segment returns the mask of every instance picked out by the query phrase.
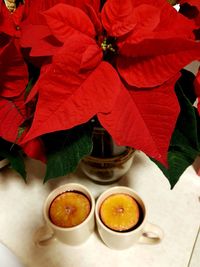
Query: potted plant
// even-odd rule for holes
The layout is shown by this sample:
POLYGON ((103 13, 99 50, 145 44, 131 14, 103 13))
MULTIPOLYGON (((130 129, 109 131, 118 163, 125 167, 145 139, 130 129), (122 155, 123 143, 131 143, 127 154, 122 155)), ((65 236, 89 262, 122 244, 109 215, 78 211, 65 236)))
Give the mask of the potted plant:
MULTIPOLYGON (((17 150, 29 156, 46 162, 47 166, 45 180, 66 174, 75 170, 77 165, 82 158, 90 153, 92 148, 92 118, 97 118, 102 127, 109 133, 118 145, 128 146, 142 151, 148 156, 161 168, 173 187, 186 167, 190 165, 199 153, 199 145, 198 134, 199 128, 197 111, 193 104, 196 99, 193 88, 195 76, 189 72, 182 70, 186 65, 200 57, 200 43, 196 41, 199 25, 194 20, 179 13, 165 0, 151 1, 142 0, 138 1, 128 0, 123 1, 109 0, 105 1, 95 0, 77 0, 55 1, 36 1, 30 6, 31 12, 27 11, 27 2, 19 3, 12 16, 18 13, 17 18, 21 18, 19 28, 19 21, 14 21, 16 27, 8 20, 4 11, 0 27, 1 40, 0 65, 2 73, 0 83, 0 137, 12 147, 17 146, 17 150)), ((187 2, 193 5, 192 0, 187 2)), ((196 10, 200 7, 195 5, 196 10)))

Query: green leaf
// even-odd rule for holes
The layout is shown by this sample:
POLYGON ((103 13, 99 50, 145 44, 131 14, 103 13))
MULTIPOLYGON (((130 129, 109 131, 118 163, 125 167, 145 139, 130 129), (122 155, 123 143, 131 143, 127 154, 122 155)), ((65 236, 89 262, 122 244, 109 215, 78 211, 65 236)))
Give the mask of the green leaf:
POLYGON ((0 157, 8 159, 12 168, 20 174, 24 180, 25 182, 26 180, 26 173, 24 161, 22 150, 16 145, 6 141, 5 139, 0 138, 0 157))
POLYGON ((79 162, 83 157, 91 152, 92 148, 92 130, 89 126, 83 125, 67 131, 62 131, 49 134, 43 136, 44 143, 47 148, 47 165, 46 174, 44 179, 44 183, 50 179, 65 175, 74 172, 79 162))
POLYGON ((9 154, 7 158, 9 159, 10 163, 12 168, 20 174, 24 180, 25 182, 26 180, 26 174, 27 176, 25 168, 24 159, 22 153, 23 152, 19 152, 15 155, 13 154, 9 154))
POLYGON ((28 66, 29 76, 29 80, 25 90, 25 100, 38 79, 40 74, 40 69, 34 66, 33 64, 29 63, 28 66))
POLYGON ((31 78, 28 83, 25 89, 25 99, 26 99, 32 88, 34 84, 34 78, 31 78))
POLYGON ((193 105, 194 101, 195 103, 196 97, 194 85, 194 82, 196 77, 193 73, 187 70, 183 69, 184 70, 181 70, 182 75, 181 76, 179 79, 177 86, 178 86, 178 83, 181 87, 181 89, 183 93, 193 105))
POLYGON ((181 148, 178 147, 173 150, 170 150, 168 153, 168 157, 169 169, 166 169, 163 165, 158 162, 153 161, 156 163, 157 167, 158 166, 169 181, 171 186, 172 189, 178 181, 183 172, 185 171, 187 167, 191 165, 198 154, 199 152, 195 150, 190 150, 190 148, 188 147, 186 147, 184 152, 179 149, 181 148))
POLYGON ((199 150, 198 126, 198 117, 196 108, 194 107, 190 101, 183 92, 185 84, 180 82, 178 82, 175 89, 179 102, 181 109, 181 111, 178 119, 176 125, 174 133, 172 137, 171 144, 171 146, 175 146, 179 145, 179 146, 183 147, 187 144, 188 146, 193 148, 199 150))
MULTIPOLYGON (((158 162, 154 161, 158 167, 162 170, 163 174, 168 178, 172 189, 178 181, 180 177, 187 167, 191 165, 200 152, 200 147, 198 135, 199 131, 199 120, 196 108, 192 104, 189 100, 193 101, 192 92, 190 96, 188 95, 190 88, 192 91, 192 79, 190 84, 185 82, 187 77, 183 77, 177 82, 176 89, 176 93, 180 104, 181 110, 179 117, 177 121, 175 129, 173 134, 168 152, 168 161, 169 167, 168 169, 158 162), (189 97, 189 98, 185 96, 185 91, 189 97)), ((188 75, 188 73, 185 74, 188 75)))

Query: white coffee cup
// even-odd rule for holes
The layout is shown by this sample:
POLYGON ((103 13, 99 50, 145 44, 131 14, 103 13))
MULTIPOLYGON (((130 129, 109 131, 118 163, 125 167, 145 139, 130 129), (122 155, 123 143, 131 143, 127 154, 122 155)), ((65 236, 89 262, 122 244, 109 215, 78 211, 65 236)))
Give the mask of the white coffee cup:
POLYGON ((119 250, 128 248, 138 242, 148 244, 156 244, 161 241, 163 237, 163 233, 160 227, 157 226, 148 222, 146 215, 147 214, 145 205, 143 201, 139 195, 135 191, 128 187, 121 186, 117 186, 109 189, 103 192, 99 197, 96 203, 95 212, 97 227, 100 236, 104 243, 110 248, 119 250), (111 229, 106 226, 102 221, 100 217, 100 211, 101 205, 106 198, 111 195, 121 193, 127 194, 134 198, 142 209, 143 217, 141 222, 138 227, 128 231, 124 232, 119 232, 111 229))
POLYGON ((77 245, 81 244, 87 240, 91 233, 93 233, 94 229, 95 222, 94 218, 95 202, 94 198, 87 188, 80 184, 74 183, 70 183, 61 186, 57 188, 49 194, 44 204, 43 209, 43 216, 45 221, 45 225, 38 229, 34 237, 34 241, 36 245, 43 246, 51 244, 53 241, 57 240, 69 245, 77 245), (68 191, 74 191, 79 192, 85 195, 89 199, 91 206, 90 213, 84 221, 78 225, 71 227, 66 228, 58 226, 52 223, 49 217, 49 209, 52 202, 57 196, 68 191))

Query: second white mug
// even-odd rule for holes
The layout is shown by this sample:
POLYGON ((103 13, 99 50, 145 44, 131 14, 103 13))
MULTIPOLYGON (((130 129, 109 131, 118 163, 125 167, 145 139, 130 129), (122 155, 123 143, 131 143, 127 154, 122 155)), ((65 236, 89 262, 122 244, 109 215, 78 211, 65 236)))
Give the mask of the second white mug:
POLYGON ((148 244, 156 244, 160 242, 163 237, 163 233, 160 227, 157 226, 148 222, 147 223, 146 208, 144 202, 140 196, 135 191, 128 187, 118 186, 109 189, 102 193, 99 197, 96 203, 95 212, 96 221, 99 234, 105 244, 109 247, 113 249, 117 249, 119 250, 128 248, 138 242, 148 244), (100 209, 103 202, 106 199, 110 196, 116 194, 126 194, 130 196, 135 200, 136 200, 140 207, 143 215, 141 221, 137 227, 124 232, 116 231, 109 228, 102 222, 100 215, 100 209))

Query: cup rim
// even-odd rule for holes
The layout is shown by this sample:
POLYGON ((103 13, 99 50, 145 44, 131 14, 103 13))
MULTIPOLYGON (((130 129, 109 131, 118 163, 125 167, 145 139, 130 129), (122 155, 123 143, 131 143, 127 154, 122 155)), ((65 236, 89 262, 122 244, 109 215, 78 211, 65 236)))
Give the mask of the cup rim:
POLYGON ((43 207, 43 215, 47 224, 51 226, 52 228, 56 230, 60 230, 66 232, 72 231, 77 229, 83 226, 88 223, 88 222, 94 214, 95 208, 95 202, 94 198, 92 194, 88 189, 88 188, 81 184, 77 183, 66 183, 56 188, 48 194, 48 195, 45 200, 43 207), (58 226, 51 222, 50 217, 49 219, 48 213, 50 205, 55 197, 67 191, 70 191, 70 187, 72 188, 71 190, 75 190, 79 191, 84 194, 88 197, 91 204, 91 207, 90 212, 85 220, 79 224, 75 226, 69 227, 62 227, 58 226), (73 189, 73 187, 78 187, 77 189, 73 189), (56 193, 57 191, 57 195, 56 193))
MULTIPOLYGON (((112 234, 114 234, 118 236, 122 236, 129 235, 136 232, 141 231, 141 230, 146 222, 146 215, 147 213, 146 206, 143 200, 139 194, 136 191, 129 187, 125 186, 115 186, 106 190, 100 194, 96 202, 95 209, 95 216, 96 220, 101 226, 104 230, 112 234), (103 200, 107 198, 108 196, 116 193, 120 193, 120 191, 118 192, 114 192, 117 190, 127 190, 126 194, 133 194, 137 196, 141 203, 138 203, 141 205, 142 202, 142 208, 144 215, 143 219, 140 225, 136 228, 132 230, 128 230, 127 232, 120 232, 111 229, 106 226, 105 225, 102 221, 100 217, 99 212, 100 206, 103 200), (109 193, 111 193, 107 196, 105 196, 109 193)), ((121 192, 124 193, 126 192, 121 192)))

